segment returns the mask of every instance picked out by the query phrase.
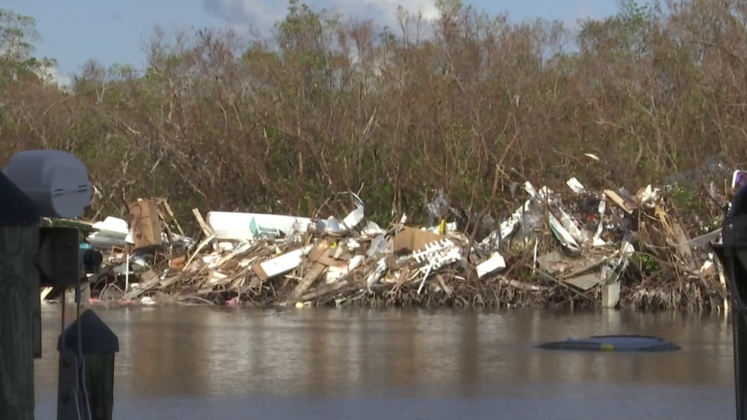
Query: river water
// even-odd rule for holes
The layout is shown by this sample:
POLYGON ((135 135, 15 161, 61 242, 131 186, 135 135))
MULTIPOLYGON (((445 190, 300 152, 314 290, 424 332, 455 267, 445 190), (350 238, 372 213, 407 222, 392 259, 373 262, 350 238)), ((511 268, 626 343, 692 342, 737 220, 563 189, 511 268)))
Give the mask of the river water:
MULTIPOLYGON (((121 340, 116 362, 114 419, 192 420, 225 418, 292 419, 534 419, 677 420, 735 417, 731 325, 724 316, 683 314, 641 314, 634 312, 576 312, 539 310, 471 311, 293 309, 267 311, 189 306, 95 309, 121 340), (681 351, 658 354, 554 352, 530 348, 532 344, 598 334, 626 334, 657 335, 681 345, 681 351)), ((35 362, 37 420, 54 419, 56 410, 57 364, 56 340, 61 328, 61 305, 45 305, 43 312, 43 358, 35 362)))

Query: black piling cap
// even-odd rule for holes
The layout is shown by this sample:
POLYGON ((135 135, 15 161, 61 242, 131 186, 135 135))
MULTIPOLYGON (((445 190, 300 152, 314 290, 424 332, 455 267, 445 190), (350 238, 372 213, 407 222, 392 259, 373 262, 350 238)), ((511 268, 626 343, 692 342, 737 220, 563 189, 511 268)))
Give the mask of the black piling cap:
POLYGON ((37 205, 3 173, 0 170, 0 226, 6 227, 30 226, 39 224, 40 220, 40 214, 37 205))
POLYGON ((119 352, 119 348, 118 337, 114 333, 99 317, 94 311, 87 309, 80 315, 79 319, 66 328, 64 333, 58 340, 58 351, 61 351, 62 339, 64 335, 65 344, 65 348, 78 351, 78 323, 81 323, 82 341, 81 345, 83 354, 99 353, 100 354, 109 354, 119 352))

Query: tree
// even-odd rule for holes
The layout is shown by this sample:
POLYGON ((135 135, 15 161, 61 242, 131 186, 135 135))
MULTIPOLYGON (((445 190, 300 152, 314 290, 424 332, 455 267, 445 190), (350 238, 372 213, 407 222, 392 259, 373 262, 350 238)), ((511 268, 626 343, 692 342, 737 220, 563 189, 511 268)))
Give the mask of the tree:
POLYGON ((21 15, 7 10, 0 9, 0 88, 5 83, 18 82, 32 80, 42 80, 49 77, 49 71, 56 66, 56 61, 48 58, 37 58, 32 55, 35 51, 34 43, 40 41, 41 37, 37 30, 34 17, 21 15))

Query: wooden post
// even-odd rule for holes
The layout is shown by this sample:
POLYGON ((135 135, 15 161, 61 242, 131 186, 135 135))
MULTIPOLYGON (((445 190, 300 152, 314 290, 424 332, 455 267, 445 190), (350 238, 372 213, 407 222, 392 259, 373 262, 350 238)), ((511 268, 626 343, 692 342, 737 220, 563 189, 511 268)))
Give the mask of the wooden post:
MULTIPOLYGON (((63 358, 79 354, 78 350, 80 347, 83 358, 77 357, 77 362, 83 365, 85 373, 79 384, 80 390, 70 390, 77 392, 81 405, 81 412, 88 414, 85 408, 86 392, 90 404, 91 420, 112 420, 115 355, 119 350, 118 338, 98 316, 92 310, 88 309, 81 314, 80 318, 70 325, 60 337, 58 344, 58 350, 63 358)), ((60 381, 60 397, 58 397, 58 420, 68 420, 59 416, 60 412, 66 412, 69 408, 70 401, 65 399, 62 392, 64 387, 76 382, 69 382, 63 383, 63 366, 61 362, 60 381)))
POLYGON ((308 258, 313 261, 313 264, 293 291, 286 301, 286 303, 296 303, 306 291, 323 273, 328 267, 324 264, 316 260, 326 252, 329 246, 323 242, 318 244, 315 249, 311 251, 310 256, 315 254, 314 258, 308 258))
POLYGON ((113 398, 115 353, 89 353, 84 355, 85 375, 86 373, 85 384, 90 399, 92 420, 111 420, 113 413, 113 398))
POLYGON ((34 349, 33 328, 34 298, 39 299, 39 290, 33 290, 34 269, 33 258, 38 240, 39 224, 40 218, 37 206, 0 171, 0 419, 34 420, 34 349))

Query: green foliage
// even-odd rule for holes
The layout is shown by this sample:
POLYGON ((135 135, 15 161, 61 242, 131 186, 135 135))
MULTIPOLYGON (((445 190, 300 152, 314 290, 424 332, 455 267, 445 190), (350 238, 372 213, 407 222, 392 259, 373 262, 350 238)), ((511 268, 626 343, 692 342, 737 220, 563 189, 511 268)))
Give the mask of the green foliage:
POLYGON ((661 267, 658 259, 650 255, 642 253, 635 253, 631 256, 630 263, 638 267, 643 277, 656 276, 660 273, 661 267))
POLYGON ((640 5, 632 0, 620 0, 618 14, 608 17, 601 21, 593 20, 581 21, 581 30, 579 36, 579 43, 583 51, 587 53, 593 51, 597 53, 626 55, 633 54, 644 54, 647 47, 647 38, 651 30, 656 28, 656 17, 654 10, 650 4, 640 5))
MULTIPOLYGON (((747 35, 738 23, 747 19, 734 2, 680 2, 668 9, 622 1, 617 15, 582 22, 577 36, 560 22, 534 21, 513 22, 505 15, 491 17, 458 0, 438 0, 435 22, 399 9, 400 26, 383 28, 291 0, 286 17, 277 23, 273 37, 249 42, 227 31, 201 29, 189 34, 168 35, 157 29, 147 51, 149 64, 141 70, 122 63, 108 68, 90 61, 74 79, 71 94, 40 88, 34 73, 51 61, 35 58, 33 45, 39 38, 33 19, 0 10, 0 87, 5 103, 0 119, 0 137, 6 156, 23 148, 42 147, 72 150, 84 159, 105 199, 95 203, 103 214, 118 214, 121 197, 155 196, 169 198, 183 220, 192 220, 190 209, 243 210, 312 215, 336 192, 361 190, 368 216, 383 225, 407 212, 411 222, 423 221, 423 204, 442 188, 455 206, 476 214, 489 206, 494 217, 511 213, 522 199, 511 194, 510 184, 527 181, 562 191, 568 178, 575 176, 588 188, 624 186, 631 190, 660 180, 661 176, 697 166, 707 156, 725 150, 736 159, 746 158, 742 145, 747 125, 742 93, 747 70, 739 58, 747 56, 747 35)), ((676 191, 671 200, 685 212, 707 213, 695 190, 676 191)))
POLYGON ((708 205, 702 199, 700 195, 700 191, 698 186, 693 184, 689 184, 685 185, 675 185, 671 193, 671 199, 675 207, 679 210, 685 213, 702 213, 708 205))

